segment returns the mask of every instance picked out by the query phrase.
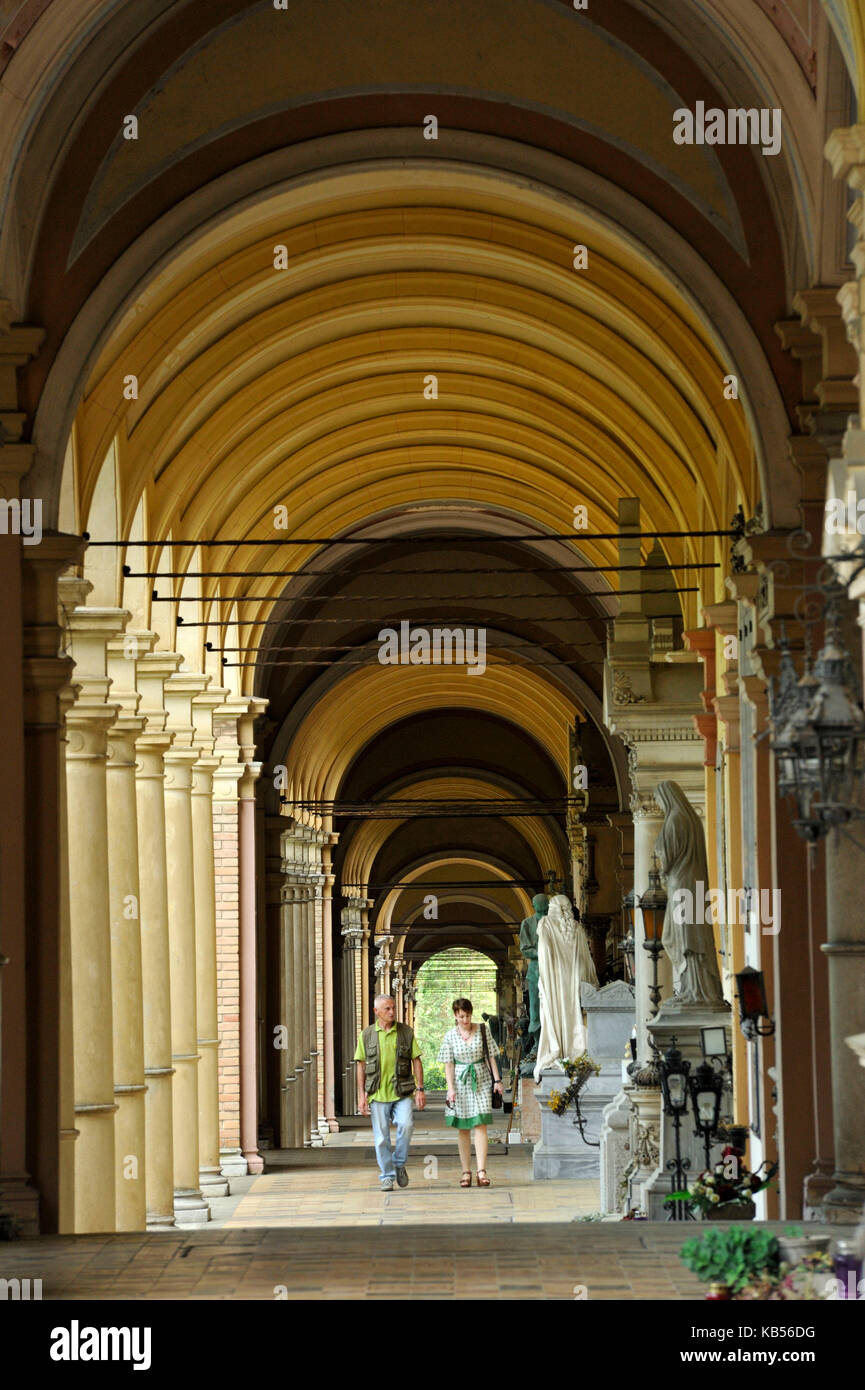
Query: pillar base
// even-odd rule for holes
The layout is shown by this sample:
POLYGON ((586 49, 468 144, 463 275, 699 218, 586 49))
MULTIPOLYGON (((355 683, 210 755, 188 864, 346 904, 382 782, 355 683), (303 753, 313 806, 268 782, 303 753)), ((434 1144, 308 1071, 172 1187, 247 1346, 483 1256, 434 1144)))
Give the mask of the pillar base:
POLYGON ((260 1153, 256 1150, 244 1152, 243 1157, 247 1165, 247 1172, 251 1175, 256 1175, 264 1172, 264 1160, 260 1153))
POLYGON ((246 1176, 249 1170, 246 1161, 239 1148, 220 1151, 220 1171, 226 1178, 246 1176))
POLYGON ((173 1210, 170 1214, 157 1215, 148 1213, 146 1220, 146 1231, 152 1231, 167 1230, 176 1228, 176 1222, 173 1210))
POLYGON ((0 1186, 0 1211, 7 1217, 11 1216, 15 1222, 18 1236, 35 1236, 40 1234, 39 1211, 39 1193, 26 1178, 18 1179, 6 1178, 0 1186))
POLYGON ((175 1222, 178 1227, 185 1226, 198 1226, 205 1225, 210 1219, 210 1208, 204 1200, 200 1191, 187 1190, 175 1192, 174 1201, 175 1222))
POLYGON ((865 1181, 861 1174, 835 1173, 835 1184, 824 1198, 820 1210, 822 1219, 827 1222, 839 1224, 857 1224, 865 1215, 865 1181))
POLYGON ((823 1204, 828 1194, 834 1186, 831 1167, 821 1167, 818 1160, 817 1168, 805 1177, 803 1185, 803 1220, 824 1220, 822 1213, 823 1204))
POLYGON ((229 1183, 227 1177, 222 1173, 220 1168, 213 1168, 199 1169, 199 1181, 203 1198, 208 1199, 228 1196, 230 1191, 229 1183))

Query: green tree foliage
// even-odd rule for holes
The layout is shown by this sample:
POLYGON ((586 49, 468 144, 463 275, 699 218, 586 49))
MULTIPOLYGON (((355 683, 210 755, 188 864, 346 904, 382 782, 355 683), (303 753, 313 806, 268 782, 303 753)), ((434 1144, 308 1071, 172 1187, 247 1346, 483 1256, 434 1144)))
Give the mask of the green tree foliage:
POLYGON ((473 1021, 480 1023, 484 1012, 494 1016, 496 1009, 495 979, 496 967, 489 957, 468 948, 453 948, 436 954, 422 965, 417 976, 417 998, 415 1014, 415 1031, 422 1053, 427 1089, 444 1089, 446 1085, 444 1066, 435 1061, 445 1033, 454 1026, 452 1006, 455 997, 468 997, 473 1003, 473 1021))

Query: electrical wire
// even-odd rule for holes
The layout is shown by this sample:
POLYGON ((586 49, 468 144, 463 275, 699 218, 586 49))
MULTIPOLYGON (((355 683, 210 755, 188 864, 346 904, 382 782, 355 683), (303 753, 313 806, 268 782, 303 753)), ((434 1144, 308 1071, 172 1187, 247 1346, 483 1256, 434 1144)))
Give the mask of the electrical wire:
MULTIPOLYGON (((478 575, 497 574, 598 573, 646 570, 644 565, 550 565, 540 566, 505 566, 461 568, 445 567, 394 569, 377 569, 358 573, 375 577, 384 576, 395 577, 452 574, 478 575)), ((335 570, 307 570, 252 571, 248 570, 164 571, 155 570, 133 571, 129 565, 123 564, 123 577, 133 578, 176 579, 226 577, 238 578, 241 573, 244 578, 272 577, 277 578, 303 577, 342 578, 335 570)), ((674 567, 678 569, 717 569, 721 567, 718 562, 677 562, 674 567)))
POLYGON ((503 542, 539 542, 577 539, 581 541, 651 539, 733 537, 739 534, 732 529, 646 531, 630 530, 596 534, 585 530, 560 533, 509 533, 498 535, 351 537, 310 537, 239 539, 144 540, 136 541, 125 539, 95 541, 86 530, 81 537, 92 547, 139 548, 189 548, 217 546, 238 547, 277 545, 306 546, 360 545, 485 544, 499 544, 503 542))

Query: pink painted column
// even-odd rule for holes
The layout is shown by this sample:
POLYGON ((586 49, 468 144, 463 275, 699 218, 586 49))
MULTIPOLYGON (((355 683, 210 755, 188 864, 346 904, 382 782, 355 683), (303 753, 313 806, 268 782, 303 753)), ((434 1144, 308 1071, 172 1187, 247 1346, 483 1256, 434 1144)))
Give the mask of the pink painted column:
POLYGON ((239 785, 239 981, 240 1025, 239 1034, 240 1098, 240 1145, 250 1173, 263 1172, 264 1163, 257 1146, 257 1088, 256 1065, 257 1048, 256 1009, 256 902, 255 865, 255 813, 254 786, 260 765, 247 763, 239 785))
POLYGON ((263 1172, 264 1162, 258 1150, 256 935, 256 814, 255 787, 262 765, 254 761, 255 741, 253 729, 255 718, 267 708, 267 701, 258 697, 250 697, 246 710, 237 721, 239 760, 243 768, 238 787, 239 1024, 240 1146, 250 1174, 263 1172))
MULTIPOLYGON (((332 891, 335 876, 331 873, 330 844, 323 849, 323 866, 324 877, 322 911, 323 961, 323 1033, 324 1061, 324 1113, 330 1132, 338 1132, 339 1127, 335 1114, 335 1070, 334 1015, 333 940, 333 914, 332 891)), ((330 836, 330 840, 335 840, 336 836, 330 836)))

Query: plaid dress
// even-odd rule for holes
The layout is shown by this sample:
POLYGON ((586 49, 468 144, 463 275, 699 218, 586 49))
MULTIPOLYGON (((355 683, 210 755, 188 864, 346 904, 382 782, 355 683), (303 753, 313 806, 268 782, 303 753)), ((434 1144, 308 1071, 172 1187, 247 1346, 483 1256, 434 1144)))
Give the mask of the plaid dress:
POLYGON ((447 1126, 465 1129, 492 1123, 492 1077, 484 1059, 483 1043, 480 1028, 486 1028, 487 1045, 490 1057, 501 1055, 485 1022, 476 1028, 470 1040, 464 1040, 455 1026, 444 1037, 437 1060, 441 1063, 454 1062, 456 1099, 454 1109, 445 1113, 445 1122, 447 1126))

